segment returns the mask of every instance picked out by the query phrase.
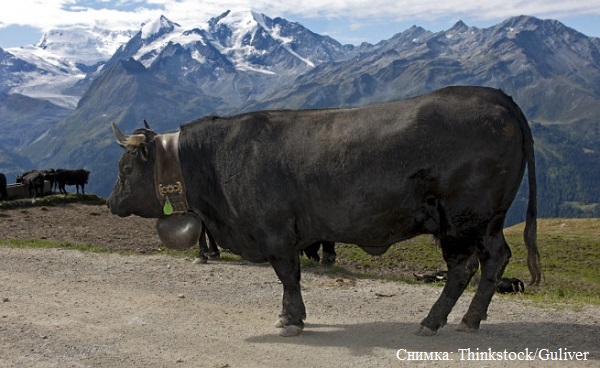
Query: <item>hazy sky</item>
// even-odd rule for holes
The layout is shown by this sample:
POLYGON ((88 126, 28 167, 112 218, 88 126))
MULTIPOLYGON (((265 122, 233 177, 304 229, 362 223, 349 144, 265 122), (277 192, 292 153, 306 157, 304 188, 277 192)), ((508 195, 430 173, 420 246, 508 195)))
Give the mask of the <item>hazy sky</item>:
POLYGON ((446 30, 459 20, 463 20, 467 25, 485 28, 517 15, 529 15, 544 19, 555 19, 589 36, 600 37, 600 0, 443 0, 286 0, 130 0, 18 0, 3 2, 0 6, 0 47, 5 48, 37 43, 45 30, 71 25, 88 24, 114 29, 138 29, 142 23, 155 19, 162 15, 185 27, 193 27, 230 9, 251 8, 272 18, 279 17, 298 22, 314 32, 332 37, 342 43, 357 44, 364 42, 376 43, 416 25, 432 31, 446 30))

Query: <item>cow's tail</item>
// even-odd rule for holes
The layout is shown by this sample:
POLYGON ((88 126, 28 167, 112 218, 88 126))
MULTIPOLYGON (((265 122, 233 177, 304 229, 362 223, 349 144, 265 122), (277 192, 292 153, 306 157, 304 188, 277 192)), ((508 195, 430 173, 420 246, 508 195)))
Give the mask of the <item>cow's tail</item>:
POLYGON ((517 107, 520 116, 521 126, 524 138, 523 147, 525 157, 527 165, 528 177, 529 196, 527 209, 525 226, 523 234, 524 240, 527 250, 527 264, 531 277, 530 285, 537 285, 540 283, 542 276, 539 250, 537 246, 537 188, 534 149, 534 143, 531 131, 526 118, 518 106, 517 107))

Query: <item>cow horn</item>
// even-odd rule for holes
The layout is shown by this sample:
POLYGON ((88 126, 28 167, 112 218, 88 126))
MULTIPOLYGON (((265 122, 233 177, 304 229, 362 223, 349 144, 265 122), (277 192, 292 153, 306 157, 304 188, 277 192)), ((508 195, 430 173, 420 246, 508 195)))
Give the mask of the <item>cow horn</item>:
POLYGON ((121 145, 125 145, 127 140, 127 136, 124 135, 118 128, 114 122, 111 123, 113 131, 119 144, 121 145))
POLYGON ((149 126, 149 125, 145 119, 143 120, 144 124, 144 127, 148 130, 152 130, 149 126))
POLYGON ((127 136, 122 133, 118 128, 114 122, 112 122, 112 128, 115 135, 119 144, 123 147, 127 147, 128 146, 133 147, 137 147, 146 141, 146 136, 143 134, 136 134, 127 136))

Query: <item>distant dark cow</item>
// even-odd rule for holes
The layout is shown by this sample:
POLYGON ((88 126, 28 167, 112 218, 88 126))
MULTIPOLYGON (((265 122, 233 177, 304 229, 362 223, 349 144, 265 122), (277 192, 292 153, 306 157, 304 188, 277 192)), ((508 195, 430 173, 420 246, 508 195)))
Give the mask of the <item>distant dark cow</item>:
POLYGON ((541 276, 536 238, 536 185, 533 140, 526 118, 514 101, 500 90, 480 87, 448 87, 423 96, 360 108, 293 111, 263 111, 222 118, 208 117, 182 126, 177 133, 158 134, 143 127, 127 137, 113 124, 115 135, 125 151, 119 162, 119 175, 107 202, 111 212, 120 216, 136 215, 164 220, 163 209, 167 202, 157 194, 160 188, 176 188, 171 182, 156 184, 155 156, 176 144, 180 171, 185 184, 188 207, 207 226, 217 243, 253 262, 269 261, 283 285, 283 306, 277 326, 282 328, 281 336, 301 334, 306 314, 300 287, 301 271, 299 251, 321 239, 358 245, 371 255, 383 254, 392 244, 423 234, 432 234, 439 242, 448 270, 447 281, 439 298, 421 323, 420 334, 431 335, 446 324, 448 315, 480 265, 482 274, 478 289, 458 328, 463 331, 476 331, 487 314, 487 309, 511 254, 503 233, 504 221, 527 167, 529 191, 524 238, 528 255, 527 264, 534 284, 539 283, 541 276))
POLYGON ((16 182, 24 185, 28 189, 29 195, 35 198, 38 194, 43 196, 44 192, 44 172, 40 170, 32 170, 16 177, 16 182))
POLYGON ((56 172, 54 169, 49 169, 47 170, 42 170, 44 176, 44 180, 49 181, 51 190, 54 188, 56 172))
POLYGON ((8 200, 7 187, 7 183, 5 175, 2 173, 0 173, 0 200, 4 200, 4 201, 8 200))
POLYGON ((519 293, 524 293, 525 290, 524 283, 520 280, 516 278, 502 278, 500 282, 497 286, 497 292, 503 294, 508 294, 510 293, 514 294, 519 293))
POLYGON ((79 188, 81 185, 81 190, 84 195, 85 193, 84 187, 88 182, 90 171, 81 169, 73 170, 57 169, 55 176, 56 183, 59 189, 60 193, 67 194, 65 187, 65 185, 76 185, 77 194, 79 194, 79 188))
POLYGON ((35 169, 26 172, 16 177, 16 183, 25 184, 27 187, 31 196, 33 190, 34 194, 45 194, 44 181, 50 181, 50 187, 52 190, 55 180, 55 169, 41 170, 35 169), (25 177, 29 176, 29 183, 25 183, 25 177), (39 173, 42 177, 42 181, 39 180, 39 173), (30 174, 36 174, 32 176, 30 174))
POLYGON ((336 242, 320 241, 312 244, 304 249, 303 250, 304 253, 308 258, 318 262, 325 266, 329 266, 334 264, 336 260, 335 243, 336 242), (320 257, 318 252, 321 247, 322 249, 322 258, 320 257))

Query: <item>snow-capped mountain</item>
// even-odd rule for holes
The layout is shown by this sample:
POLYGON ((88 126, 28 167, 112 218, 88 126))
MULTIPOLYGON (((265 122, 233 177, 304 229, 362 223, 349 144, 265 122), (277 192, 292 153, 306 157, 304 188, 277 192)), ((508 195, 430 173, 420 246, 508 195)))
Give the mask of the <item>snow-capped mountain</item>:
POLYGON ((125 47, 122 53, 117 54, 121 59, 125 56, 134 58, 150 69, 161 54, 169 53, 169 48, 177 45, 189 52, 191 58, 201 63, 216 59, 212 54, 218 51, 236 70, 249 71, 267 74, 275 74, 297 68, 312 68, 321 63, 347 58, 349 49, 331 38, 315 34, 297 23, 292 23, 280 18, 272 19, 262 14, 249 10, 228 11, 192 29, 185 29, 163 16, 156 20, 145 25, 125 47))
POLYGON ((272 19, 262 14, 249 10, 226 11, 221 15, 187 30, 163 16, 142 26, 140 30, 126 30, 116 31, 99 28, 71 27, 47 32, 38 44, 8 49, 0 55, 0 92, 17 93, 30 97, 49 101, 64 108, 74 109, 93 79, 117 61, 132 58, 167 80, 175 80, 179 83, 203 89, 205 93, 220 95, 225 94, 239 97, 231 97, 234 104, 249 98, 258 99, 269 89, 268 85, 279 84, 274 79, 290 79, 323 63, 348 59, 353 53, 353 47, 342 45, 329 37, 318 35, 298 24, 279 18, 272 19))
POLYGON ((80 26, 57 30, 53 30, 45 34, 40 42, 35 46, 60 57, 69 63, 74 65, 79 69, 85 72, 85 68, 93 67, 108 60, 116 51, 120 46, 129 41, 136 31, 132 30, 108 30, 97 27, 87 28, 80 26))
MULTIPOLYGON (((210 64, 212 69, 218 69, 224 67, 230 67, 228 60, 211 44, 209 35, 203 30, 196 28, 185 30, 178 24, 171 21, 162 15, 161 18, 143 25, 141 29, 109 59, 103 68, 107 69, 120 60, 133 59, 140 62, 147 68, 160 69, 161 63, 170 58, 177 56, 178 59, 185 58, 185 63, 198 64, 210 64)), ((191 72, 189 65, 181 65, 176 74, 187 74, 191 72)))
MULTIPOLYGON (((261 99, 275 88, 293 81, 297 76, 310 70, 323 63, 345 60, 355 54, 353 46, 344 46, 329 37, 318 35, 298 24, 279 18, 274 19, 250 10, 228 11, 188 30, 163 16, 156 20, 146 24, 105 63, 103 70, 110 68, 121 60, 133 59, 141 63, 158 78, 169 83, 193 89, 220 101, 212 111, 220 113, 242 108, 253 101, 261 99)), ((101 71, 88 76, 85 82, 90 83, 101 71)))
POLYGON ((219 97, 226 95, 232 103, 238 105, 250 99, 259 99, 275 85, 280 85, 281 80, 289 80, 323 63, 348 59, 353 53, 353 47, 342 45, 329 37, 317 35, 297 23, 292 23, 280 18, 272 19, 262 14, 248 10, 226 12, 192 29, 186 29, 164 17, 144 25, 141 30, 105 64, 106 69, 118 61, 132 58, 163 79, 203 90, 207 94, 219 97))
POLYGON ((45 33, 38 44, 7 49, 6 52, 10 57, 0 55, 3 64, 0 68, 5 69, 6 64, 14 67, 18 64, 26 63, 34 67, 24 68, 12 73, 12 80, 2 79, 0 83, 0 90, 4 90, 10 93, 18 93, 29 97, 46 100, 62 107, 74 109, 81 95, 72 90, 73 86, 90 72, 95 70, 113 55, 117 48, 129 40, 134 33, 133 31, 114 31, 98 28, 70 27, 45 33))
POLYGON ((280 18, 273 19, 253 11, 228 11, 208 22, 208 31, 214 41, 213 43, 221 53, 227 56, 239 70, 246 70, 260 72, 268 74, 282 72, 291 69, 308 69, 325 62, 329 62, 348 58, 349 48, 343 46, 333 39, 315 34, 297 23, 292 23, 280 18))

